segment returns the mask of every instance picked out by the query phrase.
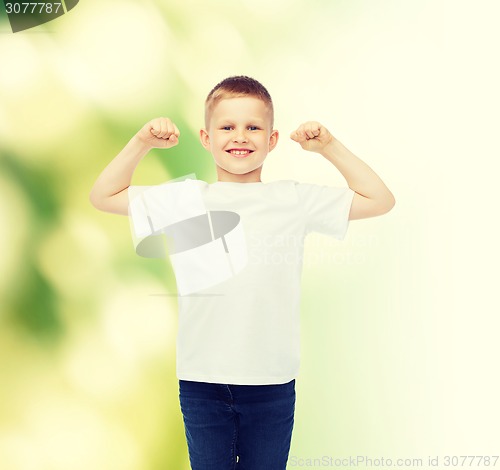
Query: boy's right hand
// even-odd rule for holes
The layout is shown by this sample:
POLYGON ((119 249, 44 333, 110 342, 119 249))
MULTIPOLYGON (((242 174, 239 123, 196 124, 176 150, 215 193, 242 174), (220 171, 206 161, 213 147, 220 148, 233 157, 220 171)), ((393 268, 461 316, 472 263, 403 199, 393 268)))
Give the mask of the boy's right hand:
POLYGON ((161 148, 165 149, 170 148, 178 144, 178 139, 180 135, 180 132, 174 123, 170 119, 161 117, 152 120, 145 124, 137 134, 137 138, 152 148, 161 148))

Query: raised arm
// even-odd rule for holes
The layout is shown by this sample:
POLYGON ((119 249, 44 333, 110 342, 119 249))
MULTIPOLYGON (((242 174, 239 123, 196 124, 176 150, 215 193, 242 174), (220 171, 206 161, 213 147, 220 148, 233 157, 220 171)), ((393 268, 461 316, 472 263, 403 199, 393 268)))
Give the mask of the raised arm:
POLYGON ((130 185, 131 179, 136 167, 143 157, 153 148, 170 148, 177 145, 180 132, 172 121, 167 118, 155 118, 144 125, 140 131, 132 138, 114 159, 106 166, 93 185, 89 198, 92 205, 99 210, 122 215, 128 215, 128 193, 127 189, 130 185))
POLYGON ((377 174, 364 162, 352 153, 323 126, 319 122, 310 121, 303 124, 295 131, 291 135, 292 140, 299 142, 303 149, 319 153, 333 164, 345 178, 350 188, 355 192, 349 215, 349 220, 367 218, 384 214, 392 209, 395 204, 395 199, 392 193, 377 174))

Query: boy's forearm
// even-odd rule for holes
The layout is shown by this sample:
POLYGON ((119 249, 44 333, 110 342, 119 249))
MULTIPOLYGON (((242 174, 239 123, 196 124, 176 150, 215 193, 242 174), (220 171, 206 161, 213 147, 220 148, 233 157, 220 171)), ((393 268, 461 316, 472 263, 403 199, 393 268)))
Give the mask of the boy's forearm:
POLYGON ((334 138, 332 142, 326 146, 324 150, 321 154, 335 166, 345 178, 350 188, 357 193, 361 195, 379 202, 382 205, 393 206, 395 202, 394 196, 381 179, 369 166, 350 151, 338 140, 334 138))
POLYGON ((136 167, 140 161, 149 151, 152 148, 134 136, 111 162, 104 169, 95 182, 90 194, 90 200, 94 205, 98 205, 100 201, 108 197, 112 196, 129 187, 136 167))

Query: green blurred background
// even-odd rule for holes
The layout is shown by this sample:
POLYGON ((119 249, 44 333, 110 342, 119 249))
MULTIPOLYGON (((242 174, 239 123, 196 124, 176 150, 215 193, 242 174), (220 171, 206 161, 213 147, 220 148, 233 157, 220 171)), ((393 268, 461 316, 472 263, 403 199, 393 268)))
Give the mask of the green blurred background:
POLYGON ((213 160, 198 142, 198 129, 203 126, 203 102, 210 89, 227 75, 246 74, 261 80, 275 101, 275 124, 282 138, 263 166, 263 182, 285 179, 338 186, 347 184, 338 171, 320 156, 304 152, 287 137, 303 120, 319 120, 350 149, 375 169, 397 197, 397 207, 383 217, 352 222, 344 242, 313 233, 307 238, 302 293, 302 368, 297 383, 296 418, 289 469, 323 457, 421 458, 421 465, 408 461, 405 468, 429 468, 428 457, 440 456, 439 469, 446 455, 500 455, 498 251, 498 175, 499 73, 497 61, 499 8, 496 1, 326 0, 138 1, 82 0, 72 11, 45 25, 13 35, 5 14, 0 19, 0 470, 184 470, 189 468, 175 374, 176 299, 174 274, 165 262, 135 256, 127 218, 96 211, 87 199, 97 175, 146 121, 158 116, 170 116, 182 131, 180 145, 168 152, 152 151, 139 165, 132 184, 155 184, 191 173, 209 182, 216 181, 213 160))

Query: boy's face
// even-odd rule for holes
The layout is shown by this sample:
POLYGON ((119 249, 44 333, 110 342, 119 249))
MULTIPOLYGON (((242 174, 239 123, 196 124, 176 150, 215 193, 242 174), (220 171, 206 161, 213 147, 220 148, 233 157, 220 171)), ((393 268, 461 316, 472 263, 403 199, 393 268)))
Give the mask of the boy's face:
POLYGON ((278 131, 271 129, 271 113, 267 106, 262 100, 252 97, 237 97, 224 99, 217 103, 212 111, 207 129, 200 129, 200 135, 201 143, 212 155, 216 163, 218 181, 253 182, 259 181, 263 163, 268 153, 276 146, 279 136, 278 131))

